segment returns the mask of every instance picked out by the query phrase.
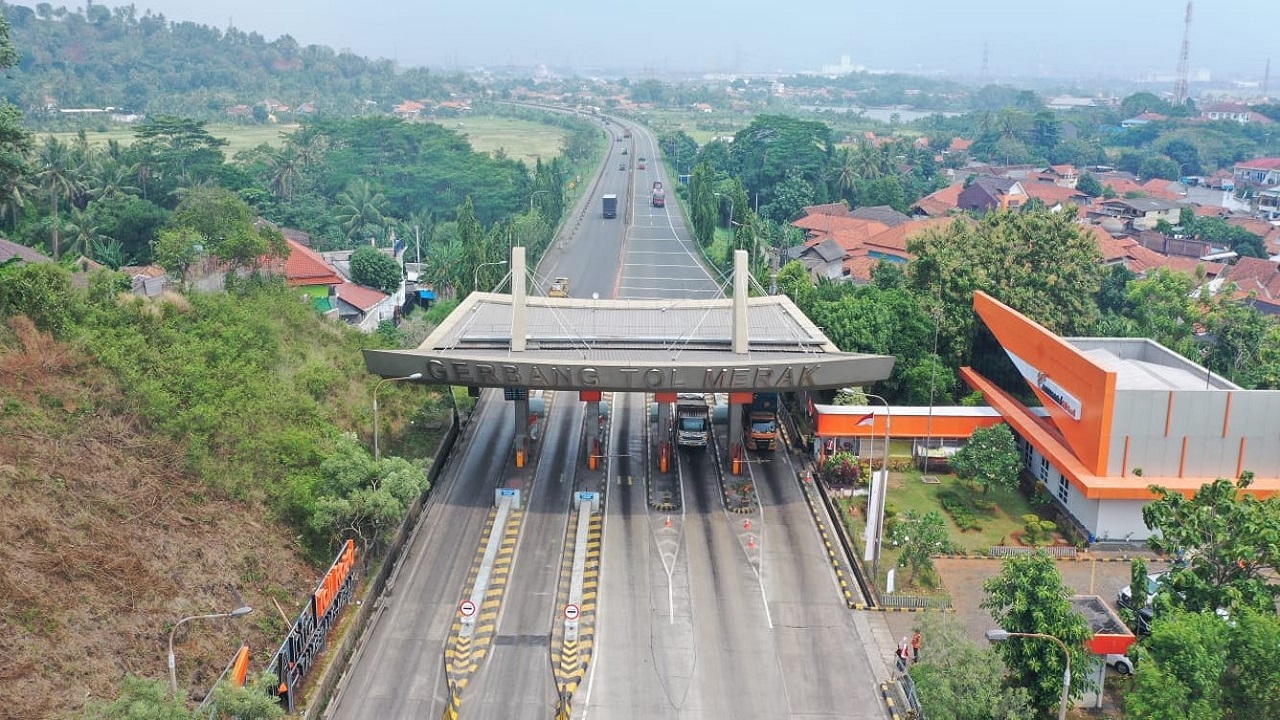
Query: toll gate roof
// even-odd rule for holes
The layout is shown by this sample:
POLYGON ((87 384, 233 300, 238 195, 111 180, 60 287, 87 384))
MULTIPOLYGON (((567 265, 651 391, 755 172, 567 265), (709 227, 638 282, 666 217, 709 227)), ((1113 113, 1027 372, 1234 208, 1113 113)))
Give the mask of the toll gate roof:
POLYGON ((843 353, 785 296, 754 297, 746 299, 747 353, 733 353, 733 299, 629 300, 531 297, 525 298, 525 350, 512 349, 513 305, 512 295, 474 292, 415 350, 365 352, 369 371, 388 377, 401 377, 422 371, 423 382, 502 387, 622 390, 792 390, 865 384, 887 378, 895 360, 888 356, 843 353))

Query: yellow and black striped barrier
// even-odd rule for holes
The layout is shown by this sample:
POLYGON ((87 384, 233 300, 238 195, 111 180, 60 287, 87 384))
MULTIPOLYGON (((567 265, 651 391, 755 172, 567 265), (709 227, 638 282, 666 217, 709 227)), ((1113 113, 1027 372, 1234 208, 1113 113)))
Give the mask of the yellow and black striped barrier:
MULTIPOLYGON (((567 709, 569 700, 578 688, 584 677, 593 652, 599 584, 599 568, 603 520, 603 514, 597 513, 592 515, 589 523, 583 574, 582 595, 578 603, 579 612, 574 632, 567 631, 563 616, 558 616, 553 628, 551 646, 551 660, 562 707, 567 709)), ((559 600, 561 610, 569 602, 568 591, 572 581, 573 553, 567 552, 562 560, 559 600)), ((576 512, 568 523, 567 543, 575 542, 573 529, 578 525, 576 512)))
POLYGON ((457 719, 461 704, 461 695, 469 681, 473 677, 487 653, 496 632, 497 619, 511 569, 524 511, 514 509, 509 511, 503 528, 495 528, 497 508, 490 510, 485 522, 476 556, 469 570, 465 585, 466 589, 473 589, 478 579, 488 541, 493 532, 502 532, 501 544, 490 571, 489 584, 469 632, 465 632, 461 610, 455 613, 444 655, 446 675, 450 696, 444 715, 445 720, 457 719))
POLYGON ((801 480, 801 486, 810 510, 819 530, 828 558, 832 565, 847 606, 851 609, 859 609, 865 606, 857 602, 854 592, 843 571, 836 548, 831 540, 824 520, 815 500, 812 484, 801 480))

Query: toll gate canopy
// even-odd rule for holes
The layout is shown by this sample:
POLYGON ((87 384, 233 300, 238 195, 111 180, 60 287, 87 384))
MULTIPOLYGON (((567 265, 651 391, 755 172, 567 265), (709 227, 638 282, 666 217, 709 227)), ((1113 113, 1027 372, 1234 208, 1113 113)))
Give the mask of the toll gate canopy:
MULTIPOLYGON (((794 391, 864 385, 889 377, 894 357, 841 352, 786 296, 747 297, 746 253, 736 257, 733 296, 721 299, 627 300, 528 296, 523 283, 514 283, 512 294, 471 293, 418 348, 410 350, 365 350, 368 371, 386 377, 404 377, 421 372, 423 383, 507 388, 660 392, 683 391, 701 392, 794 391)), ((511 277, 525 277, 523 248, 514 248, 511 277)))

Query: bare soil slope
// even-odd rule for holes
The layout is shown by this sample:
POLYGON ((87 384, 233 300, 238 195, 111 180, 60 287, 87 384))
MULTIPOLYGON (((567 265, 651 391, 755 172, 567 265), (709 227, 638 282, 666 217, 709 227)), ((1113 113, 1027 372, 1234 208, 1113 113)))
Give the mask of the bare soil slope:
POLYGON ((197 699, 203 696, 244 638, 252 645, 252 671, 263 669, 287 628, 275 600, 292 621, 317 579, 284 527, 273 522, 266 510, 212 495, 205 485, 181 473, 181 449, 148 433, 137 419, 115 410, 125 389, 110 386, 87 359, 39 332, 21 317, 0 334, 0 716, 28 718, 71 716, 89 700, 114 697, 125 673, 165 679, 168 634, 173 622, 186 615, 227 611, 247 603, 255 612, 244 619, 186 623, 175 640, 179 685, 197 699))

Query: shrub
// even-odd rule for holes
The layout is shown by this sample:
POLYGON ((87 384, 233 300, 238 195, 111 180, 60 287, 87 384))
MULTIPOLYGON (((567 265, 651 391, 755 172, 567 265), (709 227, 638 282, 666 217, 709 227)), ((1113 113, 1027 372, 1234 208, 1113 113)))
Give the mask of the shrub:
POLYGON ((862 477, 861 469, 858 457, 849 452, 837 452, 825 460, 821 470, 823 480, 829 485, 837 487, 850 487, 858 483, 862 477))
POLYGON ((970 503, 952 491, 940 492, 938 496, 940 504, 961 531, 980 531, 983 527, 974 513, 970 503))
POLYGON ((1056 524, 1051 521, 1042 519, 1033 513, 1021 516, 1024 523, 1024 541, 1033 546, 1044 544, 1056 529, 1056 524))

